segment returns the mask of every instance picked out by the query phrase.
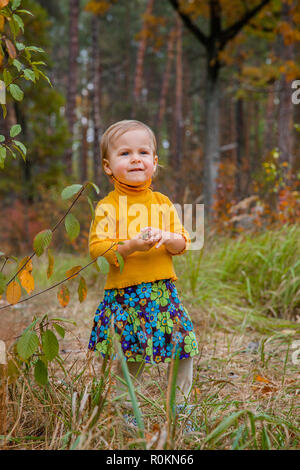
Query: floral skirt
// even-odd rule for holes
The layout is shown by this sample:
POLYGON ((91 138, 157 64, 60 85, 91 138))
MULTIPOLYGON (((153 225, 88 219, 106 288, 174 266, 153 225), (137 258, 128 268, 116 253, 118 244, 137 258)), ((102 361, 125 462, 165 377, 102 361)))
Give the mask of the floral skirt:
POLYGON ((177 290, 172 280, 167 279, 148 283, 143 283, 121 289, 106 289, 103 301, 99 305, 95 313, 94 322, 88 347, 91 350, 98 350, 103 357, 111 352, 113 348, 112 336, 114 332, 120 342, 126 360, 131 361, 151 363, 170 362, 172 357, 179 355, 179 360, 195 356, 198 352, 198 347, 192 323, 188 313, 179 300, 177 290))

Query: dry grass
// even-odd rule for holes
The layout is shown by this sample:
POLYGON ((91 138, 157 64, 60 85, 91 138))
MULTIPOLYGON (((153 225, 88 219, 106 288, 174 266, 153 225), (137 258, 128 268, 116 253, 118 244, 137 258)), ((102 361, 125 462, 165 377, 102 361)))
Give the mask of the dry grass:
MULTIPOLYGON (((49 385, 43 388, 35 384, 30 374, 23 375, 9 385, 8 410, 8 426, 6 435, 1 437, 1 447, 7 449, 140 449, 145 448, 164 449, 299 449, 299 366, 292 361, 293 341, 299 338, 299 324, 285 322, 278 327, 274 318, 273 328, 261 329, 249 312, 242 319, 229 314, 224 305, 198 302, 183 277, 178 283, 178 290, 193 320, 200 348, 200 354, 194 359, 194 385, 190 400, 194 407, 190 417, 185 415, 175 422, 167 415, 166 384, 166 369, 164 365, 146 366, 143 384, 136 392, 144 422, 144 437, 124 422, 122 415, 122 402, 114 399, 115 384, 114 365, 102 369, 102 362, 92 353, 86 353, 94 313, 102 296, 103 282, 90 273, 88 277, 89 292, 87 300, 82 305, 78 302, 75 289, 69 305, 64 309, 60 306, 53 293, 49 292, 22 305, 5 311, 5 322, 1 313, 0 329, 7 343, 11 345, 11 356, 13 342, 24 326, 30 323, 35 315, 40 316, 46 313, 51 317, 59 316, 76 321, 76 326, 68 323, 65 338, 60 340, 60 355, 63 359, 64 371, 57 365, 51 365, 49 385), (188 421, 193 423, 194 431, 190 433, 183 432, 188 421)), ((178 271, 185 268, 183 264, 178 266, 178 271)))

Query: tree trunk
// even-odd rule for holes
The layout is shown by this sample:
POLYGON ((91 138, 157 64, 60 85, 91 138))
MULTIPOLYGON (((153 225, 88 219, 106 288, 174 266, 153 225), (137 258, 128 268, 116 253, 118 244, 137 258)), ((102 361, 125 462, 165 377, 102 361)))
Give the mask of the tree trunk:
POLYGON ((245 148, 244 129, 244 103, 242 98, 238 98, 235 104, 236 129, 236 139, 237 143, 236 152, 236 168, 235 189, 235 193, 237 201, 241 199, 243 191, 242 190, 242 182, 243 160, 245 148))
MULTIPOLYGON (((176 45, 176 90, 175 113, 175 150, 173 162, 174 168, 179 177, 182 162, 183 142, 183 121, 182 98, 182 27, 180 19, 177 14, 176 25, 177 30, 176 45)), ((177 178, 177 183, 180 178, 177 178)), ((178 184, 177 187, 178 190, 178 184)))
POLYGON ((69 33, 69 59, 68 82, 66 110, 66 116, 68 123, 70 138, 65 157, 66 161, 66 169, 68 174, 72 175, 72 152, 74 125, 76 117, 75 113, 76 105, 77 81, 77 71, 78 41, 78 28, 79 10, 80 0, 70 0, 69 5, 70 10, 69 11, 70 22, 69 33))
POLYGON ((154 0, 148 0, 144 21, 141 33, 141 37, 138 50, 137 57, 136 71, 134 89, 133 98, 133 102, 132 117, 134 118, 136 114, 136 105, 138 102, 140 97, 140 93, 142 88, 143 66, 145 53, 147 44, 147 38, 146 31, 148 26, 147 21, 147 17, 152 13, 154 2, 154 0))
POLYGON ((167 95, 170 81, 171 77, 171 69, 174 56, 174 44, 176 32, 176 29, 172 29, 169 35, 167 49, 167 61, 162 83, 157 120, 156 129, 157 143, 158 147, 160 143, 160 134, 164 116, 165 115, 167 95))
MULTIPOLYGON (((293 130, 293 104, 291 98, 291 81, 287 78, 285 74, 282 73, 279 84, 279 105, 278 128, 278 138, 279 158, 280 164, 285 162, 292 166, 293 130)), ((279 40, 279 51, 280 57, 283 63, 286 63, 293 60, 293 44, 285 43, 284 38, 281 34, 279 40)), ((282 21, 291 24, 290 4, 284 2, 282 5, 281 17, 282 21)))
POLYGON ((93 151, 93 174, 94 182, 101 187, 101 173, 102 175, 101 166, 100 144, 101 128, 100 96, 101 86, 101 68, 99 44, 99 16, 94 15, 92 19, 92 79, 93 83, 92 102, 92 117, 94 130, 93 151))
POLYGON ((211 219, 213 212, 213 206, 217 192, 217 181, 220 158, 219 135, 220 135, 219 114, 219 67, 218 63, 212 63, 217 60, 215 54, 212 53, 208 55, 207 66, 207 74, 205 100, 205 132, 204 155, 204 191, 205 213, 207 218, 211 219))

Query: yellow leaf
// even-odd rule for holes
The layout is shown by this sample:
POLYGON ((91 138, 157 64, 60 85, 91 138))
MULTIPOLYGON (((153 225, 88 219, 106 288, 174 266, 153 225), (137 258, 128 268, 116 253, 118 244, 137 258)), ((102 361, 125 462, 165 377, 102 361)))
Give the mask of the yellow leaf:
POLYGON ((12 281, 8 286, 6 292, 6 296, 7 300, 10 304, 14 304, 18 302, 20 300, 21 296, 21 288, 18 282, 16 281, 12 281))
POLYGON ((20 280, 22 286, 26 291, 29 295, 34 289, 34 279, 30 272, 25 270, 23 270, 18 276, 20 280))
POLYGON ((84 278, 80 276, 80 279, 78 287, 78 293, 79 301, 82 302, 84 301, 87 295, 87 288, 86 283, 84 278))
POLYGON ((2 32, 4 28, 5 18, 4 16, 0 15, 0 32, 2 32))
POLYGON ((62 307, 64 308, 68 305, 70 298, 69 292, 68 288, 64 285, 63 284, 60 290, 59 290, 57 295, 58 297, 58 299, 62 307))
POLYGON ((78 275, 77 271, 78 272, 83 268, 80 266, 76 266, 72 268, 67 271, 66 274, 67 277, 71 276, 73 276, 69 278, 72 279, 76 277, 78 275), (77 274, 74 274, 76 273, 77 273, 77 274))
POLYGON ((32 272, 32 261, 29 256, 25 256, 20 262, 18 266, 18 270, 22 268, 26 262, 28 263, 24 267, 21 272, 23 271, 32 272))
POLYGON ((0 0, 0 8, 3 8, 8 5, 9 1, 10 0, 0 0))
POLYGON ((48 280, 52 275, 53 273, 54 263, 54 258, 50 249, 48 249, 48 261, 47 276, 48 280))

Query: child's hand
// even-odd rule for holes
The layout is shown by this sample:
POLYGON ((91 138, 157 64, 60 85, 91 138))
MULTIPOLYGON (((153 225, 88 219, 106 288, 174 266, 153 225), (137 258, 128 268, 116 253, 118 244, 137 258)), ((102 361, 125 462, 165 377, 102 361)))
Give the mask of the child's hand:
POLYGON ((169 232, 164 231, 160 229, 151 227, 146 227, 141 230, 142 238, 147 240, 151 242, 157 243, 156 248, 158 248, 164 244, 169 240, 171 239, 171 233, 169 232))
POLYGON ((158 240, 156 238, 150 237, 150 233, 145 231, 143 233, 141 230, 141 232, 130 240, 131 247, 133 251, 147 251, 151 249, 155 244, 158 240))

